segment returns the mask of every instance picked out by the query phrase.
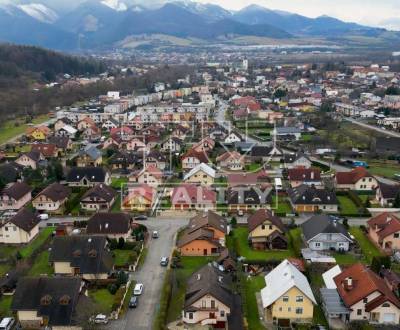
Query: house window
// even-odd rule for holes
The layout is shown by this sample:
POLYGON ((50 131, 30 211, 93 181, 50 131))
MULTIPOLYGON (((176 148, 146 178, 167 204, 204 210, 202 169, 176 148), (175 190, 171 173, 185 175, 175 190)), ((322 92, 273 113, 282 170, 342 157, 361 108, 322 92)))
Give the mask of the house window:
POLYGON ((382 307, 390 307, 390 304, 389 303, 386 303, 382 304, 382 307))
POLYGON ((288 302, 289 301, 289 297, 287 296, 283 296, 283 302, 288 302))
POLYGON ((279 311, 282 312, 282 307, 279 307, 279 311))
POLYGON ((271 225, 269 225, 269 229, 272 230, 273 228, 273 226, 271 225))
POLYGON ((321 243, 317 242, 315 243, 315 247, 320 247, 321 245, 321 243))
POLYGON ((291 307, 288 307, 288 312, 291 312, 291 307))
POLYGON ((361 309, 357 309, 357 315, 362 315, 362 310, 361 309))
POLYGON ((221 317, 225 317, 225 312, 226 311, 222 310, 221 309, 220 314, 221 317))
POLYGON ((298 314, 303 314, 303 308, 296 308, 295 313, 298 314))
POLYGON ((297 296, 296 298, 296 302, 303 302, 303 296, 297 296))
POLYGON ((193 318, 193 313, 189 313, 189 319, 192 320, 193 318))
POLYGON ((394 233, 394 238, 399 238, 400 237, 400 233, 394 233))
POLYGON ((263 230, 265 230, 265 225, 262 225, 261 228, 263 230))
POLYGON ((363 303, 366 303, 364 304, 368 303, 368 298, 364 298, 363 301, 363 303))

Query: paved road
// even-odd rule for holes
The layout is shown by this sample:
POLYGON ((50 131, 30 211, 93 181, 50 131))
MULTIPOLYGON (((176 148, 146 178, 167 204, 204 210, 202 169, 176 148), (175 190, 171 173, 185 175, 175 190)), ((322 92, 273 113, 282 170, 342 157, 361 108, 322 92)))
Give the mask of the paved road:
POLYGON ((188 219, 153 219, 142 223, 147 226, 150 231, 157 230, 160 234, 160 238, 156 239, 151 239, 148 246, 148 253, 144 265, 136 272, 132 273, 132 277, 135 281, 144 285, 144 292, 139 300, 139 304, 137 308, 128 310, 127 314, 121 319, 116 321, 110 322, 108 328, 119 330, 151 330, 160 299, 161 290, 165 274, 166 268, 160 266, 159 263, 162 256, 170 256, 175 243, 175 236, 178 230, 188 223, 188 219))
POLYGON ((385 135, 392 137, 399 137, 400 139, 400 133, 393 132, 393 131, 383 129, 379 127, 371 125, 364 123, 352 118, 346 117, 343 119, 352 123, 368 129, 373 130, 385 135))

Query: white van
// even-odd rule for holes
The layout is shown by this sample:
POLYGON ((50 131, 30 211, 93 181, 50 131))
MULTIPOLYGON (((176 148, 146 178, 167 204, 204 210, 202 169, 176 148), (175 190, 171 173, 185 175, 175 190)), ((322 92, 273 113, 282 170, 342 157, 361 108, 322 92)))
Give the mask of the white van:
POLYGON ((137 283, 134 288, 134 291, 133 292, 135 296, 138 296, 142 294, 143 290, 143 284, 141 283, 137 283))
POLYGON ((0 330, 8 330, 12 329, 13 326, 15 322, 14 318, 10 317, 6 317, 5 319, 4 317, 0 323, 0 330))

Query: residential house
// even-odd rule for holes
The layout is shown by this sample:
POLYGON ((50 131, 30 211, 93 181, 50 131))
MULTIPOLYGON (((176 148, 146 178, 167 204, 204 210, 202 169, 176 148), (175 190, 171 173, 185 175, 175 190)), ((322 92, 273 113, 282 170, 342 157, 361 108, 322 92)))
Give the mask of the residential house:
POLYGON ((24 153, 19 156, 14 162, 24 167, 30 167, 35 170, 43 164, 45 163, 45 158, 40 152, 34 151, 29 151, 31 152, 24 153))
POLYGON ((101 167, 73 167, 69 172, 66 177, 66 181, 69 186, 86 187, 92 187, 98 184, 103 184, 110 185, 111 181, 109 173, 105 169, 101 167))
POLYGON ((171 136, 167 138, 168 139, 161 143, 161 150, 164 152, 179 153, 184 148, 184 144, 182 140, 177 137, 171 136))
POLYGON ((304 185, 302 185, 295 188, 290 188, 288 191, 289 199, 292 206, 297 212, 315 212, 320 211, 330 213, 338 212, 338 201, 335 192, 331 192, 324 189, 316 189, 315 187, 304 185))
POLYGON ((54 130, 57 131, 61 129, 62 128, 67 125, 71 125, 73 124, 72 121, 65 117, 57 119, 57 120, 54 125, 54 130))
POLYGON ((243 140, 241 135, 237 132, 236 131, 232 131, 225 137, 224 142, 226 144, 233 144, 237 142, 241 142, 243 140))
POLYGON ((261 250, 270 249, 276 249, 283 250, 287 249, 288 245, 288 241, 285 235, 286 229, 280 218, 274 215, 272 211, 265 209, 260 209, 253 214, 248 217, 247 222, 249 233, 248 239, 251 246, 255 249, 261 250))
POLYGON ((132 223, 132 219, 130 215, 125 213, 116 213, 104 212, 100 213, 96 213, 90 217, 87 223, 86 235, 106 236, 110 239, 118 239, 123 238, 125 241, 131 238, 132 229, 131 227, 132 223))
POLYGON ((383 250, 390 254, 391 254, 395 251, 400 250, 400 218, 393 214, 385 212, 378 215, 372 218, 367 222, 368 228, 368 234, 371 240, 378 246, 383 250))
POLYGON ((97 126, 94 120, 88 117, 86 117, 78 121, 77 125, 77 129, 82 132, 89 128, 97 126))
POLYGON ((167 160, 166 158, 160 151, 156 150, 152 150, 145 158, 145 167, 155 167, 161 170, 163 170, 166 168, 167 164, 167 160))
POLYGON ((129 211, 133 211, 142 212, 150 211, 153 205, 156 194, 156 190, 151 186, 147 184, 139 184, 141 185, 130 187, 132 186, 128 186, 128 190, 126 195, 123 199, 121 206, 123 210, 129 211))
POLYGON ((119 127, 120 125, 118 121, 112 118, 110 118, 103 122, 102 127, 105 130, 109 132, 113 129, 115 129, 119 127))
POLYGON ((45 141, 49 135, 50 135, 51 131, 47 126, 39 126, 37 127, 28 127, 26 131, 26 135, 28 139, 38 141, 45 141))
POLYGON ((55 182, 51 184, 44 189, 32 200, 32 204, 35 209, 46 212, 53 213, 62 213, 66 202, 71 193, 71 189, 65 186, 55 182))
POLYGON ((226 193, 226 199, 228 206, 228 213, 240 213, 249 212, 271 205, 272 199, 272 189, 268 187, 260 187, 245 185, 238 185, 229 188, 226 193))
POLYGON ((335 181, 336 189, 341 190, 371 191, 374 190, 378 187, 378 182, 375 177, 370 174, 364 167, 358 167, 348 172, 337 172, 335 181))
POLYGON ((297 187, 301 185, 316 186, 322 186, 321 175, 321 173, 319 169, 315 168, 292 168, 288 170, 288 179, 292 188, 293 188, 297 187))
POLYGON ((100 141, 101 137, 101 129, 96 126, 92 126, 87 128, 82 132, 82 138, 86 140, 91 142, 95 142, 100 141))
POLYGON ((57 130, 56 130, 54 135, 57 137, 67 137, 73 139, 75 138, 78 131, 77 129, 69 125, 66 125, 61 128, 57 130))
POLYGON ((398 325, 400 321, 400 301, 390 289, 382 278, 381 278, 365 265, 357 263, 344 270, 338 275, 333 278, 336 285, 339 295, 350 312, 346 321, 365 321, 372 324, 394 324, 398 325))
POLYGON ((49 138, 49 143, 56 145, 58 153, 58 157, 59 157, 66 154, 68 150, 69 151, 72 150, 72 143, 69 137, 63 137, 53 136, 49 138))
POLYGON ((394 202, 399 195, 400 198, 400 185, 390 185, 385 183, 379 182, 378 181, 378 186, 376 190, 376 199, 382 207, 392 207, 394 202))
POLYGON ((18 210, 20 209, 31 200, 32 196, 31 197, 32 188, 23 182, 18 182, 14 183, 9 183, 0 193, 0 210, 18 210))
POLYGON ((207 153, 213 150, 215 146, 215 141, 209 137, 205 137, 199 142, 195 144, 195 145, 191 148, 197 152, 201 152, 203 151, 207 153))
POLYGON ((332 220, 328 215, 315 215, 301 225, 305 242, 310 249, 316 251, 327 250, 344 251, 348 251, 353 241, 350 236, 347 229, 340 223, 336 220, 332 220))
POLYGON ((259 146, 256 145, 251 148, 251 151, 249 156, 248 157, 251 161, 256 162, 261 162, 265 163, 271 161, 280 161, 283 156, 283 151, 277 147, 259 146))
POLYGON ((232 171, 242 171, 245 165, 245 160, 244 158, 239 152, 235 151, 230 152, 229 150, 216 158, 216 161, 219 167, 232 171))
POLYGON ((142 158, 139 158, 136 154, 129 152, 121 151, 117 150, 108 160, 108 165, 110 165, 113 171, 128 172, 128 170, 130 170, 134 169, 137 164, 141 164, 142 162, 142 158))
POLYGON ((101 166, 102 162, 102 153, 100 150, 93 146, 89 146, 89 147, 79 151, 79 155, 76 159, 76 163, 78 167, 96 167, 101 166))
POLYGON ((183 181, 187 183, 197 184, 205 186, 210 186, 215 183, 214 182, 216 176, 216 172, 213 168, 206 164, 202 163, 195 167, 191 170, 184 176, 183 181))
POLYGON ((107 242, 106 237, 102 236, 73 235, 71 236, 59 236, 54 238, 51 247, 49 258, 49 262, 53 265, 55 275, 72 276, 78 276, 87 281, 107 279, 113 269, 114 262, 112 256, 107 247, 107 242))
POLYGON ((202 210, 211 210, 215 209, 216 205, 216 199, 217 197, 215 192, 205 187, 199 186, 192 184, 181 184, 173 189, 171 196, 171 202, 173 210, 180 210, 184 211, 195 210, 201 211, 202 210))
POLYGON ((79 330, 83 329, 79 321, 78 312, 82 313, 85 308, 85 299, 87 299, 82 292, 83 284, 80 278, 76 277, 49 277, 27 277, 21 278, 18 282, 16 290, 12 301, 11 310, 16 313, 18 321, 23 329, 42 329, 45 327, 55 330, 61 330, 66 329, 75 330, 79 330))
POLYGON ((204 152, 197 152, 191 149, 189 151, 184 154, 181 158, 182 165, 182 169, 185 171, 189 171, 202 163, 208 164, 209 160, 207 154, 204 152))
POLYGON ((296 154, 285 154, 283 158, 285 167, 289 169, 294 168, 311 168, 312 164, 312 162, 308 156, 302 153, 298 153, 296 154))
POLYGON ((275 268, 265 276, 266 287, 261 290, 261 296, 262 306, 264 310, 264 319, 269 323, 282 327, 289 327, 294 323, 311 323, 313 318, 313 313, 314 307, 317 303, 312 290, 305 275, 300 272, 290 261, 284 260, 275 268))
POLYGON ((24 244, 29 243, 32 239, 36 237, 39 232, 39 224, 40 220, 37 214, 33 212, 27 208, 22 208, 13 216, 9 219, 2 223, 0 227, 0 243, 9 244, 24 244))
POLYGON ((227 174, 227 179, 229 188, 230 187, 241 186, 245 185, 250 186, 254 186, 267 187, 271 186, 269 177, 268 176, 264 170, 260 170, 256 172, 232 173, 227 174))
POLYGON ((80 202, 81 209, 87 211, 107 211, 111 208, 115 201, 118 194, 114 189, 104 184, 98 184, 86 192, 81 199, 80 202))
POLYGON ((182 312, 182 321, 186 324, 213 327, 221 329, 241 329, 244 327, 240 324, 232 325, 230 321, 232 313, 239 313, 235 308, 235 297, 232 291, 232 281, 230 275, 222 272, 211 265, 206 265, 191 275, 186 284, 186 291, 184 304, 182 312))
POLYGON ((134 172, 130 175, 129 176, 129 181, 131 182, 135 182, 141 184, 146 184, 152 187, 156 187, 162 184, 163 180, 163 173, 156 167, 148 167, 140 171, 134 172))
POLYGON ((296 140, 296 141, 300 140, 301 136, 301 129, 296 127, 277 127, 273 132, 272 134, 278 136, 276 137, 280 140, 296 140))
POLYGON ((37 143, 31 145, 31 151, 40 153, 41 154, 46 158, 54 158, 58 156, 58 149, 56 145, 55 144, 43 143, 37 143))

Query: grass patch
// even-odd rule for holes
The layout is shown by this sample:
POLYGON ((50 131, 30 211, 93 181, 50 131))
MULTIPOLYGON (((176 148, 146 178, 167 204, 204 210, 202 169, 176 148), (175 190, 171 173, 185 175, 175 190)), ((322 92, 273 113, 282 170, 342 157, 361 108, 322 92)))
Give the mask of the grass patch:
POLYGON ((120 190, 122 187, 122 185, 128 182, 128 178, 126 177, 122 177, 118 178, 112 178, 111 187, 115 189, 120 190))
POLYGON ((114 295, 111 294, 108 290, 109 289, 99 289, 97 290, 90 290, 89 293, 89 297, 92 298, 98 309, 98 313, 108 314, 111 313, 113 304, 114 302, 114 295))
POLYGON ((339 200, 340 210, 341 214, 358 214, 359 212, 359 210, 356 204, 347 196, 337 196, 338 202, 339 200))
POLYGON ((114 258, 115 266, 120 267, 127 265, 131 263, 133 259, 132 252, 134 251, 130 250, 120 250, 116 249, 111 251, 114 253, 114 258))
POLYGON ((0 299, 0 314, 1 318, 8 316, 12 316, 11 308, 11 307, 13 296, 2 296, 0 299))
POLYGON ((124 315, 127 311, 129 307, 129 303, 131 298, 133 294, 133 290, 136 284, 136 281, 131 281, 127 291, 127 293, 124 300, 120 314, 120 315, 124 315))
POLYGON ((43 251, 43 252, 39 254, 35 260, 34 264, 33 264, 28 273, 29 276, 38 276, 43 274, 52 275, 54 274, 54 270, 52 266, 50 265, 49 260, 49 251, 43 251))
POLYGON ((351 265, 356 263, 360 261, 360 260, 357 256, 353 255, 349 252, 345 253, 334 253, 333 256, 336 260, 337 264, 342 265, 351 265))
MULTIPOLYGON (((289 245, 289 249, 281 251, 271 250, 264 251, 254 250, 249 246, 248 241, 248 229, 244 227, 238 227, 233 232, 233 241, 234 247, 238 255, 245 257, 247 261, 254 260, 268 260, 272 259, 277 260, 283 260, 289 257, 294 257, 295 253, 290 243, 289 245)), ((296 229, 294 235, 296 238, 300 237, 300 229, 296 229)), ((288 234, 289 238, 293 235, 289 235, 288 234)), ((227 244, 232 244, 231 242, 227 244)))
POLYGON ((29 257, 46 242, 55 229, 54 227, 47 227, 45 228, 39 232, 39 234, 33 241, 23 248, 19 250, 20 254, 23 258, 27 258, 29 257))
POLYGON ((258 312, 258 308, 257 304, 256 293, 260 293, 261 289, 265 287, 265 281, 263 276, 247 277, 242 276, 242 283, 244 290, 244 294, 241 295, 244 299, 244 314, 249 330, 265 330, 264 326, 260 323, 260 316, 258 312))
POLYGON ((120 212, 121 210, 121 197, 119 193, 111 209, 111 212, 120 212))
POLYGON ((276 203, 277 197, 278 196, 274 195, 272 197, 272 203, 271 208, 276 211, 274 212, 280 214, 284 214, 293 213, 293 210, 290 204, 287 199, 282 197, 278 197, 278 206, 276 209, 276 203))
POLYGON ((143 266, 144 263, 146 259, 148 252, 148 248, 146 247, 144 247, 140 255, 138 262, 138 268, 142 266, 143 266))
POLYGON ((373 257, 378 256, 383 256, 383 253, 373 244, 359 227, 351 227, 349 231, 355 238, 355 239, 358 243, 361 249, 363 254, 367 260, 368 264, 371 264, 373 257))

